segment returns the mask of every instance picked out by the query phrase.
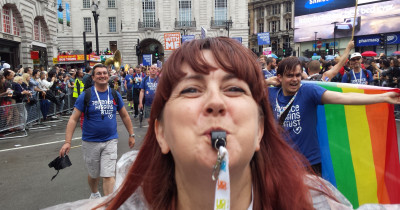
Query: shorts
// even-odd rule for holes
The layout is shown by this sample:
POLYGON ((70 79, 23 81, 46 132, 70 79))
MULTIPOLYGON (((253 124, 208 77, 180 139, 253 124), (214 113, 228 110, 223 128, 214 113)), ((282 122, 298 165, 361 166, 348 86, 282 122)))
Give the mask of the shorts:
POLYGON ((133 99, 133 93, 132 89, 133 88, 127 90, 127 101, 132 101, 133 99))
POLYGON ((94 178, 103 177, 115 177, 116 166, 117 156, 117 149, 118 139, 114 139, 104 142, 94 142, 82 141, 82 147, 83 155, 85 166, 88 171, 90 177, 94 178))
POLYGON ((150 117, 151 107, 152 106, 144 106, 144 118, 149 118, 150 117))

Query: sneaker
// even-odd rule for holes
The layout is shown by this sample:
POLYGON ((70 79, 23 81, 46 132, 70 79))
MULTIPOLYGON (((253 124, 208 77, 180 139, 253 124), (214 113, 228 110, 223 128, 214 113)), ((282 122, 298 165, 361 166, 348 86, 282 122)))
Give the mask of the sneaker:
POLYGON ((94 199, 101 198, 102 197, 100 193, 98 192, 96 193, 91 193, 91 195, 89 199, 94 199))
POLYGON ((134 118, 137 118, 138 116, 139 115, 134 115, 134 118))

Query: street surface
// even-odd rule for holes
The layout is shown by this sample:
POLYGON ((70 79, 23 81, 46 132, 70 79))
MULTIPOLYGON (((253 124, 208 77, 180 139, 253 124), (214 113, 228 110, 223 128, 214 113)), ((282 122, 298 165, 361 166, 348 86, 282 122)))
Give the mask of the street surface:
MULTIPOLYGON (((70 202, 89 198, 90 194, 90 190, 87 183, 87 173, 84 167, 81 146, 81 131, 79 123, 73 137, 72 146, 69 156, 72 163, 72 166, 60 171, 57 177, 51 182, 51 177, 56 174, 56 170, 48 167, 48 163, 58 156, 59 150, 63 144, 65 137, 65 129, 68 119, 67 115, 62 121, 54 122, 47 122, 43 125, 33 127, 48 126, 46 129, 30 130, 28 137, 5 140, 0 140, 0 205, 0 209, 14 210, 33 209, 40 209, 62 203, 70 202)), ((119 116, 117 117, 119 138, 118 151, 118 159, 124 153, 129 152, 128 139, 128 134, 119 116)), ((138 150, 142 143, 143 138, 147 130, 147 122, 143 122, 144 126, 140 129, 138 118, 134 119, 132 114, 131 116, 136 137, 136 142, 134 150, 138 150)), ((399 133, 400 122, 396 121, 397 131, 399 133)), ((100 186, 100 192, 102 192, 101 185, 100 186)))
MULTIPOLYGON (((62 121, 54 122, 46 122, 42 125, 33 126, 35 128, 49 126, 46 129, 30 130, 27 137, 5 140, 0 140, 0 209, 14 210, 31 209, 39 209, 63 203, 89 198, 90 194, 90 190, 87 181, 87 173, 83 161, 81 146, 81 130, 78 122, 73 138, 69 155, 72 165, 69 167, 60 171, 57 177, 51 182, 52 176, 56 174, 57 170, 48 167, 48 163, 58 156, 59 150, 63 144, 65 137, 65 130, 68 119, 67 115, 62 121)), ((117 118, 119 139, 118 148, 118 159, 123 154, 129 151, 128 140, 128 134, 121 119, 118 114, 117 118)), ((143 138, 147 130, 147 122, 143 122, 143 127, 139 129, 139 120, 131 115, 133 125, 136 136, 136 142, 134 150, 139 150, 143 138)), ((102 188, 100 184, 100 192, 102 192, 102 188)))

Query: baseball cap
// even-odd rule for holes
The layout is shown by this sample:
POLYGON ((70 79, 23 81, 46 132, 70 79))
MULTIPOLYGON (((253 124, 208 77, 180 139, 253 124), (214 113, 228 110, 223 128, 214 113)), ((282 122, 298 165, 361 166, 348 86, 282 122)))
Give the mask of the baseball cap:
POLYGON ((360 53, 356 52, 352 54, 351 53, 350 60, 357 57, 362 57, 362 55, 360 53))
POLYGON ((4 70, 6 68, 10 68, 10 64, 6 63, 4 63, 3 66, 4 70))

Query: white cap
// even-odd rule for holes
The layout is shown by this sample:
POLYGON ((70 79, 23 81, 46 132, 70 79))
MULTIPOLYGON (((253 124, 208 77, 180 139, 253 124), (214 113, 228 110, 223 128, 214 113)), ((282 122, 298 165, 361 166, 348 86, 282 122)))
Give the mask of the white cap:
POLYGON ((10 65, 8 63, 4 63, 3 66, 3 68, 10 68, 10 65))
POLYGON ((352 54, 351 53, 350 59, 352 59, 356 57, 362 57, 362 55, 360 53, 356 52, 352 54))

